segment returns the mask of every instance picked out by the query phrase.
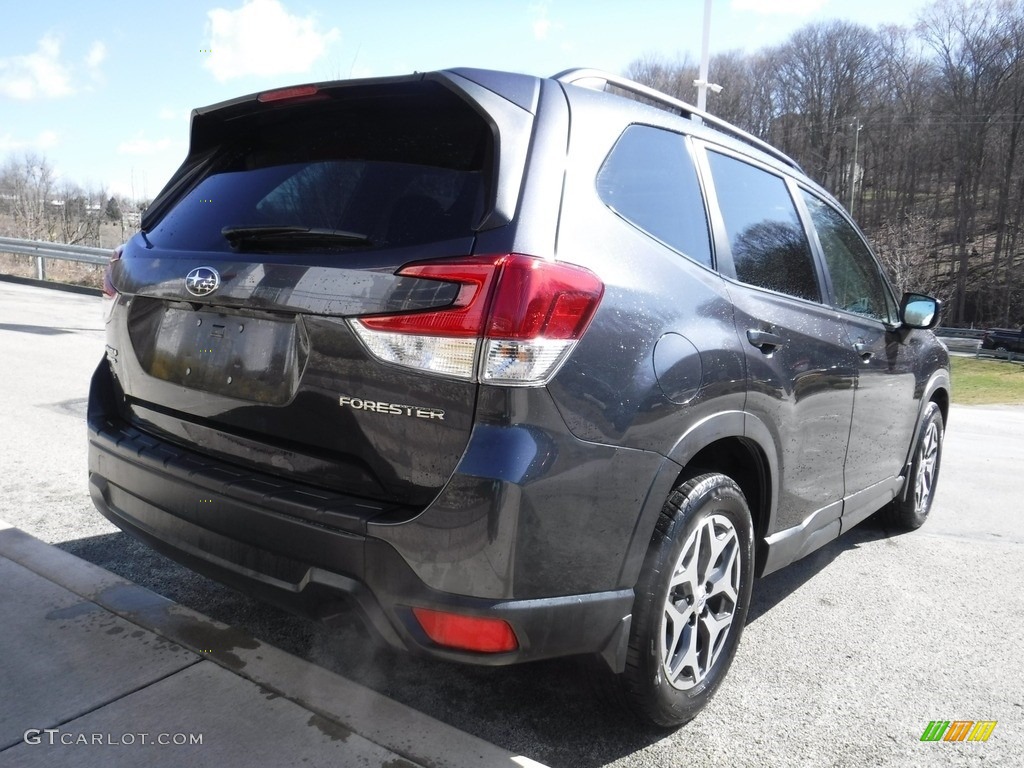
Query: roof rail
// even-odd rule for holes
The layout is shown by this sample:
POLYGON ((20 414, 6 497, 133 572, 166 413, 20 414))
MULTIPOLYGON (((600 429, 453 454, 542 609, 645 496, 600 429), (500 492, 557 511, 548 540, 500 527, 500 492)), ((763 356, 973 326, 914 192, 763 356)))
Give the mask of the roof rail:
POLYGON ((713 116, 687 103, 644 85, 631 80, 595 69, 585 68, 574 68, 556 74, 551 78, 563 83, 581 85, 586 81, 596 81, 601 83, 602 89, 608 85, 651 100, 662 106, 678 112, 682 116, 699 120, 717 130, 756 148, 789 166, 802 172, 800 165, 786 154, 766 142, 719 118, 713 116))

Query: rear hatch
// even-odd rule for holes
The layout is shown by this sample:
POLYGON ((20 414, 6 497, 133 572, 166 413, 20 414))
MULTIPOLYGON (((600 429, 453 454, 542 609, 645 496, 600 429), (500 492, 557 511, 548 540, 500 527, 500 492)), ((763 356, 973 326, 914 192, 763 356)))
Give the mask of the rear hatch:
POLYGON ((112 264, 110 279, 117 293, 108 342, 118 353, 114 368, 125 395, 122 415, 140 429, 229 462, 357 496, 415 506, 427 504, 452 473, 469 439, 476 397, 477 332, 458 318, 493 287, 484 260, 470 258, 468 268, 432 268, 423 264, 463 264, 474 254, 477 234, 506 227, 515 209, 532 118, 521 93, 539 87, 531 77, 515 80, 518 105, 459 75, 451 73, 293 88, 247 97, 193 113, 190 155, 144 217, 142 230, 112 264), (446 329, 453 315, 458 326, 446 339, 432 335, 392 338, 387 329, 412 315, 446 329))

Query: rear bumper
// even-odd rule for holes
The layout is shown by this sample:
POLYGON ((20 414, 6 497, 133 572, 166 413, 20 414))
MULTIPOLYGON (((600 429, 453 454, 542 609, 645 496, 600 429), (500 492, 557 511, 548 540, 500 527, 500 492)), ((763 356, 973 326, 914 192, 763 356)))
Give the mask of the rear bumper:
MULTIPOLYGON (((95 506, 114 524, 189 567, 260 598, 330 623, 356 606, 368 624, 390 645, 438 657, 480 664, 505 664, 575 654, 601 653, 613 668, 621 666, 633 600, 633 588, 618 586, 615 560, 604 589, 558 593, 560 580, 544 577, 550 592, 544 596, 535 572, 516 594, 515 571, 531 565, 517 549, 541 533, 520 534, 520 506, 531 500, 501 488, 501 481, 480 477, 481 467, 409 523, 389 525, 385 506, 266 477, 179 447, 120 422, 113 405, 113 384, 105 360, 94 375, 89 408, 89 487, 95 506), (412 606, 506 620, 515 632, 519 648, 509 653, 485 654, 440 647, 427 637, 412 614, 412 606), (499 568, 493 564, 496 545, 512 549, 499 568), (488 487, 491 501, 465 491, 482 483, 488 487), (479 586, 483 562, 489 563, 492 585, 479 586), (455 498, 466 499, 462 511, 453 508, 455 498), (481 545, 481 525, 491 533, 481 545), (489 504, 489 513, 480 513, 479 504, 489 504), (514 496, 517 509, 508 508, 514 496)), ((574 581, 564 561, 545 570, 564 572, 563 586, 574 581)), ((493 449, 494 433, 484 442, 493 449)))

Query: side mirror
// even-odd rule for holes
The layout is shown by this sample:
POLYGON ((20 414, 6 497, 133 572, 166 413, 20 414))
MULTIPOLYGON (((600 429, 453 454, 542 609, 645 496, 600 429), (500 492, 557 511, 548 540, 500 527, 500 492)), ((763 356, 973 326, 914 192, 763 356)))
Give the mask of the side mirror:
POLYGON ((940 316, 941 302, 932 297, 915 293, 905 293, 902 298, 900 309, 900 317, 903 325, 910 328, 929 329, 934 328, 938 323, 940 316))

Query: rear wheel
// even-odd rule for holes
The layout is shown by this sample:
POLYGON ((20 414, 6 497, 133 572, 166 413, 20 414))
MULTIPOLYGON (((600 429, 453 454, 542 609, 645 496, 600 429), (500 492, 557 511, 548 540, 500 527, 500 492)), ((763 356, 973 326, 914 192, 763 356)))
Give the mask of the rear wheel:
POLYGON ((722 474, 708 474, 691 479, 673 492, 664 507, 649 549, 637 589, 625 672, 621 676, 628 695, 639 714, 659 725, 673 728, 693 718, 709 701, 724 678, 733 659, 745 622, 752 585, 752 520, 744 495, 735 482, 722 474))
POLYGON ((930 402, 926 408, 919 431, 908 481, 911 484, 907 491, 905 499, 897 499, 887 508, 885 517, 886 521, 895 526, 906 530, 913 530, 922 526, 928 517, 933 501, 940 467, 944 424, 941 411, 936 403, 930 402))

